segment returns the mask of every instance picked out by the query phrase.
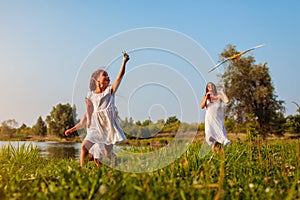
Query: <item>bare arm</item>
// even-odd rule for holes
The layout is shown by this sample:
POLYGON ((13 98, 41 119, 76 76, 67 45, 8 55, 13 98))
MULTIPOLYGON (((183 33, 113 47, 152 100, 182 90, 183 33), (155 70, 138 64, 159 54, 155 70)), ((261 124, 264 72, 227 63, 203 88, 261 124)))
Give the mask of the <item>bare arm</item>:
POLYGON ((229 103, 229 99, 225 93, 224 93, 223 89, 220 89, 220 93, 219 96, 225 104, 229 103))
POLYGON ((208 97, 210 93, 207 93, 202 99, 202 101, 200 105, 201 109, 204 109, 206 107, 206 103, 208 99, 208 97))
POLYGON ((91 117, 94 110, 92 102, 88 99, 86 97, 86 113, 87 127, 90 128, 91 122, 91 117))
POLYGON ((75 131, 80 129, 85 125, 87 118, 86 113, 85 113, 82 119, 81 120, 81 121, 71 128, 65 131, 65 135, 68 136, 75 131))
POLYGON ((112 85, 112 93, 115 93, 125 73, 125 70, 126 64, 130 58, 129 57, 127 53, 124 53, 124 55, 121 67, 118 75, 116 79, 112 85))

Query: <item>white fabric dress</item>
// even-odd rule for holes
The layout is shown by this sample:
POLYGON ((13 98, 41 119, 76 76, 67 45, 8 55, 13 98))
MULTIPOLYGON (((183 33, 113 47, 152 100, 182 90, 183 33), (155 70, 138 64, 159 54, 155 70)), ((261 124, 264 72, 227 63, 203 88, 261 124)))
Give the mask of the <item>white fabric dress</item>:
POLYGON ((87 130, 87 134, 84 140, 88 140, 89 142, 98 144, 98 148, 94 148, 90 149, 90 153, 91 153, 96 157, 101 157, 103 147, 103 143, 108 145, 113 144, 126 140, 126 137, 119 123, 117 111, 115 105, 114 98, 115 100, 114 94, 112 94, 111 86, 108 86, 104 92, 97 94, 93 92, 88 92, 87 97, 93 104, 94 110, 91 119, 91 126, 87 130))
POLYGON ((225 145, 229 145, 230 143, 226 136, 226 130, 224 124, 224 120, 222 108, 222 102, 220 98, 214 102, 210 103, 212 102, 207 101, 206 107, 205 122, 205 135, 206 141, 209 145, 213 145, 217 142, 225 145))
POLYGON ((89 149, 89 153, 93 155, 94 159, 96 159, 101 160, 105 155, 104 150, 105 152, 104 148, 104 144, 101 144, 97 143, 95 144, 89 149))

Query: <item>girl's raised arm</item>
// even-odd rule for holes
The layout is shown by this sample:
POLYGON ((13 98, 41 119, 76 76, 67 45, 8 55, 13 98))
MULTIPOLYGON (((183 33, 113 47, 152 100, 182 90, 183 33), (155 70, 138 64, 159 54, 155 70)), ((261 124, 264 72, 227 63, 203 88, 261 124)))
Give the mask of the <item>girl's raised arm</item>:
POLYGON ((203 109, 206 107, 206 103, 208 99, 210 94, 212 93, 209 92, 207 93, 206 93, 204 97, 203 96, 202 101, 200 105, 200 108, 203 109))
POLYGON ((130 59, 128 54, 126 53, 124 53, 123 61, 118 75, 116 79, 112 85, 112 93, 115 93, 125 73, 125 69, 127 61, 130 59))
POLYGON ((220 90, 220 97, 225 104, 229 103, 229 99, 225 93, 224 92, 222 87, 220 90))

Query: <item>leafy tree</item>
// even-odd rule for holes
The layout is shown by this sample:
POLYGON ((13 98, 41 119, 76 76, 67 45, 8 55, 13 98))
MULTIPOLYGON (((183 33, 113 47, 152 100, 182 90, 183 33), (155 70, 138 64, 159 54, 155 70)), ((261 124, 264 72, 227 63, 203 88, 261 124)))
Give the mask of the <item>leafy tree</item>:
POLYGON ((166 125, 167 125, 175 123, 179 121, 177 117, 176 116, 172 116, 170 117, 166 120, 165 126, 166 125))
POLYGON ((138 120, 138 122, 137 120, 135 124, 138 126, 141 126, 142 124, 140 120, 138 120))
MULTIPOLYGON (((249 120, 246 115, 253 114, 255 119, 258 123, 260 128, 259 133, 265 136, 272 128, 272 124, 284 110, 283 101, 277 100, 277 97, 274 93, 274 89, 268 67, 266 63, 262 64, 255 64, 255 59, 251 56, 244 57, 227 62, 227 66, 223 75, 221 75, 221 82, 223 82, 227 94, 231 100, 226 111, 226 115, 232 118, 238 123, 245 123, 249 120)), ((226 58, 235 54, 238 53, 233 45, 228 45, 226 49, 221 53, 221 57, 226 58)))
POLYGON ((177 132, 179 128, 180 124, 180 120, 175 116, 170 116, 172 117, 169 117, 166 121, 165 125, 162 130, 162 132, 177 132))
POLYGON ((64 134, 65 130, 71 127, 73 127, 78 120, 76 118, 76 114, 74 117, 74 109, 76 112, 76 110, 75 106, 71 107, 72 106, 68 103, 66 104, 59 104, 54 107, 53 108, 49 115, 46 117, 46 121, 48 125, 48 128, 47 133, 61 137, 64 137, 64 134))
POLYGON ((149 120, 142 121, 144 122, 140 125, 145 126, 149 126, 152 122, 152 121, 148 119, 149 120))
POLYGON ((18 129, 17 128, 16 134, 21 135, 27 136, 31 134, 32 132, 32 128, 27 126, 27 125, 23 123, 18 129))
POLYGON ((300 115, 298 114, 294 115, 292 115, 287 117, 287 121, 288 131, 291 133, 300 133, 300 115))
POLYGON ((3 121, 1 125, 0 133, 4 135, 10 135, 8 136, 12 137, 12 135, 16 132, 18 124, 16 120, 14 119, 8 119, 10 120, 3 121))
POLYGON ((41 136, 45 136, 47 133, 47 128, 46 124, 43 120, 41 116, 40 116, 37 121, 35 125, 33 127, 33 134, 41 136))
POLYGON ((291 133, 300 133, 300 105, 299 107, 298 103, 294 102, 292 102, 296 104, 297 108, 297 110, 298 114, 288 116, 286 120, 287 128, 288 126, 288 131, 291 133))

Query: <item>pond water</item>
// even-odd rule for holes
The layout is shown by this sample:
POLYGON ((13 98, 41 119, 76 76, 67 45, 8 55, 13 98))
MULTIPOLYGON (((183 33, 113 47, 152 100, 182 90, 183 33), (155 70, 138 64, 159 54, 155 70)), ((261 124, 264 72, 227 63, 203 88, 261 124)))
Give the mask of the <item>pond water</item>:
MULTIPOLYGON (((40 152, 40 156, 44 158, 73 158, 79 161, 81 148, 81 143, 60 142, 41 142, 21 141, 0 141, 0 150, 1 152, 2 147, 6 146, 7 147, 9 143, 15 148, 18 148, 18 146, 22 146, 24 143, 26 147, 32 144, 33 146, 38 148, 40 152)), ((118 146, 119 145, 114 145, 113 149, 115 153, 122 149, 126 148, 126 147, 118 146)), ((128 145, 127 148, 130 147, 128 145)))
POLYGON ((15 149, 24 144, 27 146, 31 144, 39 149, 41 157, 46 158, 74 158, 79 161, 81 147, 81 143, 73 143, 53 142, 39 142, 19 141, 0 141, 0 148, 1 150, 3 146, 8 146, 9 142, 15 149))

